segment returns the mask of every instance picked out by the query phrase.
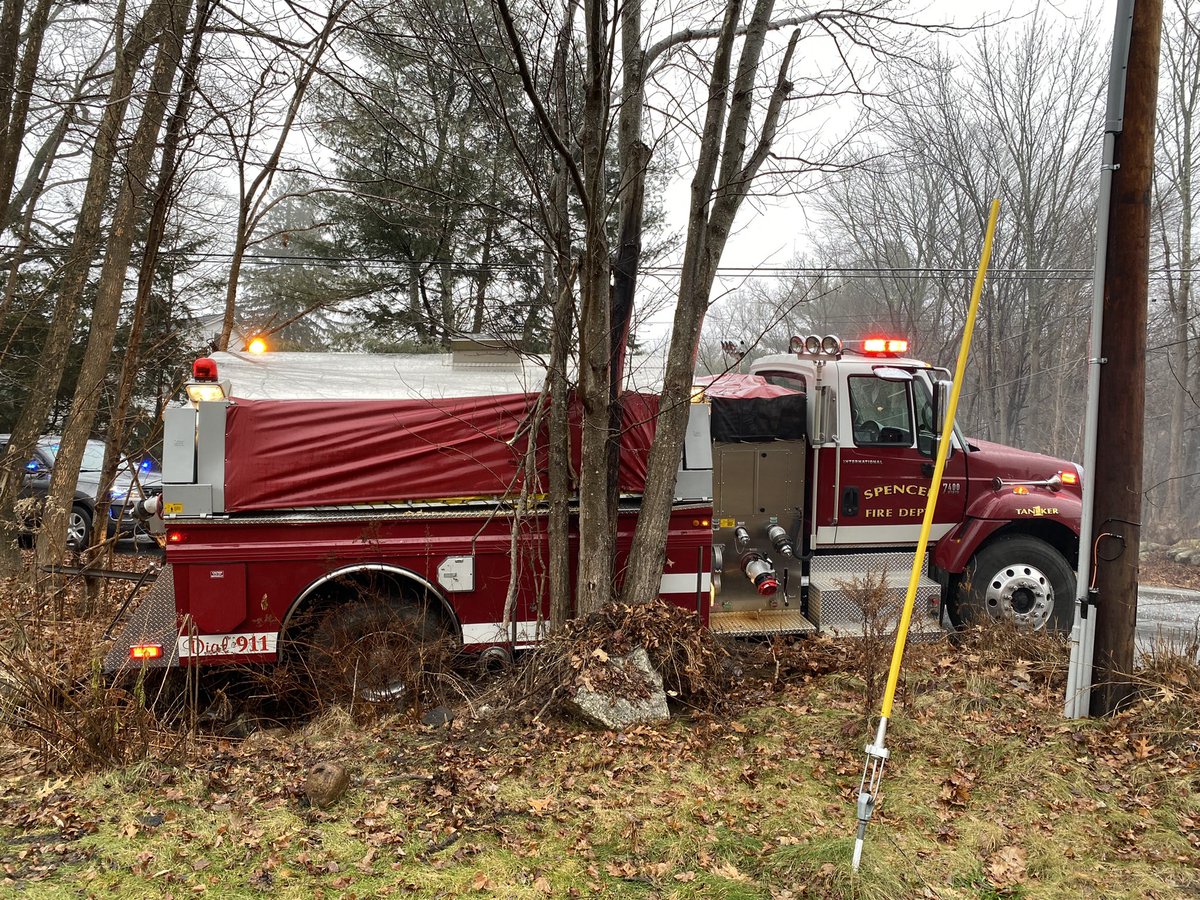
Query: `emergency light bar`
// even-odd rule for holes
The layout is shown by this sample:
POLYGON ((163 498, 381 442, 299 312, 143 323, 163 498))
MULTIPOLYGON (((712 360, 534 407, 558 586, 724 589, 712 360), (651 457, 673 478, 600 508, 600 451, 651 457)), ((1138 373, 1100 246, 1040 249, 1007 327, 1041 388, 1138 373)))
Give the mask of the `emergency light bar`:
POLYGON ((897 356, 908 352, 908 339, 888 338, 871 338, 863 341, 863 351, 864 355, 897 356))

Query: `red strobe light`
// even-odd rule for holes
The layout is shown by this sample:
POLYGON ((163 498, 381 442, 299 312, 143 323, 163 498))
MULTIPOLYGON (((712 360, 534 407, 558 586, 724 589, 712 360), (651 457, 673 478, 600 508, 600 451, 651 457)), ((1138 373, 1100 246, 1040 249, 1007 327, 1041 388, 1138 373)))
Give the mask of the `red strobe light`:
POLYGON ((870 338, 863 341, 863 351, 868 354, 891 355, 899 355, 908 352, 908 339, 888 338, 870 338))
POLYGON ((195 381, 216 382, 218 379, 217 366, 216 362, 212 358, 204 357, 195 360, 193 366, 193 377, 195 381))

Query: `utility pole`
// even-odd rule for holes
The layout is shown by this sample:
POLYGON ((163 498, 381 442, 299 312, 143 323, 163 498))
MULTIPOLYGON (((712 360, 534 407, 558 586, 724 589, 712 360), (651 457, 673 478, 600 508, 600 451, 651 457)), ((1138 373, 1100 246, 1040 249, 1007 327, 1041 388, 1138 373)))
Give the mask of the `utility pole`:
POLYGON ((1100 346, 1096 364, 1100 366, 1095 467, 1084 476, 1096 479, 1091 533, 1081 535, 1091 556, 1096 588, 1094 666, 1092 675, 1091 714, 1106 715, 1120 707, 1131 695, 1138 580, 1144 435, 1145 365, 1152 174, 1163 0, 1137 0, 1132 15, 1122 128, 1115 137, 1100 346))

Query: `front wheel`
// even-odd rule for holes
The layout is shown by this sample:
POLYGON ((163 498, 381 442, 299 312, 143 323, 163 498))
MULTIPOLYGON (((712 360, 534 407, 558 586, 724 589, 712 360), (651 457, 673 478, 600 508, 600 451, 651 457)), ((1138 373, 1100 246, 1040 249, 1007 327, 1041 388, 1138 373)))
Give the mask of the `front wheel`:
POLYGON ((1075 575, 1067 561, 1054 547, 1040 539, 1023 535, 1014 535, 993 540, 976 553, 960 581, 957 594, 956 624, 977 624, 992 620, 1009 622, 1022 630, 1067 633, 1072 626, 1075 602, 1075 575))

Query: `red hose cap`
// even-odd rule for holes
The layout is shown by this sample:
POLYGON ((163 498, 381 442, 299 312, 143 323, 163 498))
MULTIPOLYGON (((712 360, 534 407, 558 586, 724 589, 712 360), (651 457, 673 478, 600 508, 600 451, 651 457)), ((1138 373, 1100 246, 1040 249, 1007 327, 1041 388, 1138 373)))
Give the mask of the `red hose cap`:
POLYGON ((778 583, 774 576, 767 576, 756 582, 757 591, 762 596, 772 596, 778 589, 778 583))

